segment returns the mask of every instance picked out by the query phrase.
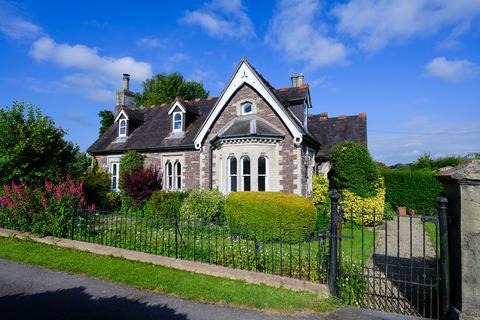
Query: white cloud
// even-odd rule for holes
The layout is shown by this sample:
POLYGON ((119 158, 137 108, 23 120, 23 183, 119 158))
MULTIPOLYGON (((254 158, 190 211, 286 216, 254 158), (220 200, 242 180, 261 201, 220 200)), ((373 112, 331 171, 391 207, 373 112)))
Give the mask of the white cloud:
POLYGON ((480 0, 350 0, 349 2, 335 6, 332 13, 339 19, 337 27, 338 30, 358 39, 360 47, 366 51, 373 52, 380 50, 392 41, 401 41, 416 36, 424 36, 433 34, 446 27, 452 28, 452 37, 459 36, 468 29, 471 21, 480 14, 480 0))
POLYGON ((41 27, 18 16, 13 13, 11 8, 4 4, 0 3, 0 32, 9 37, 15 40, 31 40, 37 38, 43 32, 41 27))
POLYGON ((387 132, 371 130, 369 132, 369 147, 375 160, 378 160, 390 164, 411 162, 424 153, 429 153, 435 157, 447 155, 461 155, 480 150, 480 121, 474 120, 456 120, 440 121, 430 117, 418 116, 399 124, 396 128, 400 131, 387 132))
POLYGON ((137 42, 137 45, 141 47, 154 48, 165 47, 167 43, 166 39, 162 39, 154 37, 142 37, 144 38, 140 38, 137 42))
POLYGON ((97 49, 92 48, 79 44, 73 45, 56 43, 54 40, 48 37, 43 37, 33 43, 30 52, 31 56, 38 61, 46 61, 53 62, 65 68, 73 68, 86 71, 99 78, 110 82, 115 81, 116 83, 123 73, 130 73, 133 81, 140 82, 151 76, 152 72, 151 64, 144 62, 140 62, 131 57, 113 58, 99 55, 97 49))
POLYGON ((430 61, 425 68, 425 71, 427 75, 449 81, 459 81, 471 79, 477 76, 480 72, 480 67, 473 63, 468 60, 449 60, 444 57, 437 57, 430 61))
POLYGON ((241 0, 213 0, 212 2, 204 3, 203 8, 199 10, 191 11, 186 11, 183 17, 179 19, 179 23, 187 25, 195 25, 201 27, 212 37, 225 37, 236 38, 255 37, 255 34, 253 24, 246 12, 246 8, 242 5, 241 0))
POLYGON ((294 61, 303 61, 308 63, 310 67, 315 68, 326 65, 346 63, 347 49, 341 42, 336 39, 326 35, 326 26, 315 23, 315 16, 322 11, 318 0, 299 0, 291 1, 281 0, 270 23, 269 29, 265 41, 278 50, 283 52, 288 58, 294 61))

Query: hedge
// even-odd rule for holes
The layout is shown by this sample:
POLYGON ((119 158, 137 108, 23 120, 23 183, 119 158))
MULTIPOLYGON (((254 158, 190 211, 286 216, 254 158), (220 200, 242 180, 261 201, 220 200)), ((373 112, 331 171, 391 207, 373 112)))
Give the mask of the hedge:
POLYGON ((190 192, 188 196, 184 201, 180 209, 180 215, 182 218, 195 219, 212 222, 219 222, 225 220, 224 208, 225 204, 225 197, 219 190, 213 189, 215 190, 197 190, 190 192))
POLYGON ((371 197, 361 197, 346 189, 341 190, 340 204, 344 207, 344 220, 348 222, 352 221, 356 224, 370 226, 377 224, 383 220, 385 209, 385 189, 383 179, 380 179, 375 185, 376 195, 371 197))
POLYGON ((400 171, 402 170, 382 170, 382 172, 386 189, 386 202, 387 202, 394 207, 407 207, 407 209, 413 209, 418 213, 429 213, 436 209, 436 198, 443 189, 442 185, 434 176, 432 172, 424 170, 400 171))
POLYGON ((256 237, 268 240, 276 240, 281 238, 285 240, 305 240, 313 230, 316 220, 316 209, 314 205, 304 197, 297 195, 278 192, 236 192, 228 194, 225 204, 225 212, 227 221, 235 227, 240 227, 240 232, 250 226, 257 231, 256 237))

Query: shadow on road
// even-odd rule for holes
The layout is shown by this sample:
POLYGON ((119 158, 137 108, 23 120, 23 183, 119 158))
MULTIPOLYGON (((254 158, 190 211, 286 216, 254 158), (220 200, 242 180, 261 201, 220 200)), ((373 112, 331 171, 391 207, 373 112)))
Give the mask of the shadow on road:
POLYGON ((134 300, 122 297, 97 298, 86 293, 84 287, 77 287, 75 288, 58 290, 26 295, 22 294, 0 297, 0 310, 3 319, 17 319, 21 320, 26 319, 46 320, 65 319, 75 319, 104 320, 113 319, 117 320, 138 319, 188 320, 185 314, 178 314, 172 309, 164 305, 150 305, 134 300))

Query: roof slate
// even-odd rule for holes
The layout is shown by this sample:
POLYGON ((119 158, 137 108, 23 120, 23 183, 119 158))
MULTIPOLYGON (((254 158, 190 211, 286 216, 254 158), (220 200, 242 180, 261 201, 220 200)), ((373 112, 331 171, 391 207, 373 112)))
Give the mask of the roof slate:
POLYGON ((308 125, 309 131, 313 134, 316 139, 323 147, 317 152, 317 156, 326 156, 330 153, 333 146, 345 140, 349 140, 367 146, 367 138, 366 115, 362 114, 353 116, 342 116, 329 118, 325 116, 325 113, 320 115, 310 115, 308 119, 308 125))

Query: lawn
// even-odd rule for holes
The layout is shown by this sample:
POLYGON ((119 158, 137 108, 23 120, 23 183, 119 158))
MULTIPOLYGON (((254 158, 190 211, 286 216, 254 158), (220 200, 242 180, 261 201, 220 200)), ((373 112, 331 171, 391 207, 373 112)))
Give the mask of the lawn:
POLYGON ((281 288, 274 288, 263 285, 255 285, 240 281, 232 280, 204 275, 143 263, 130 261, 120 258, 97 255, 90 253, 22 240, 11 238, 0 238, 0 258, 8 259, 41 266, 56 270, 86 275, 143 289, 152 290, 158 292, 192 300, 287 313, 306 311, 319 312, 326 312, 336 309, 336 302, 332 299, 323 299, 317 294, 306 292, 297 292, 281 288))
POLYGON ((430 221, 425 221, 424 224, 425 233, 426 233, 429 239, 433 249, 437 248, 438 252, 439 255, 440 253, 440 245, 438 241, 438 248, 436 243, 437 239, 437 227, 435 223, 430 221))

